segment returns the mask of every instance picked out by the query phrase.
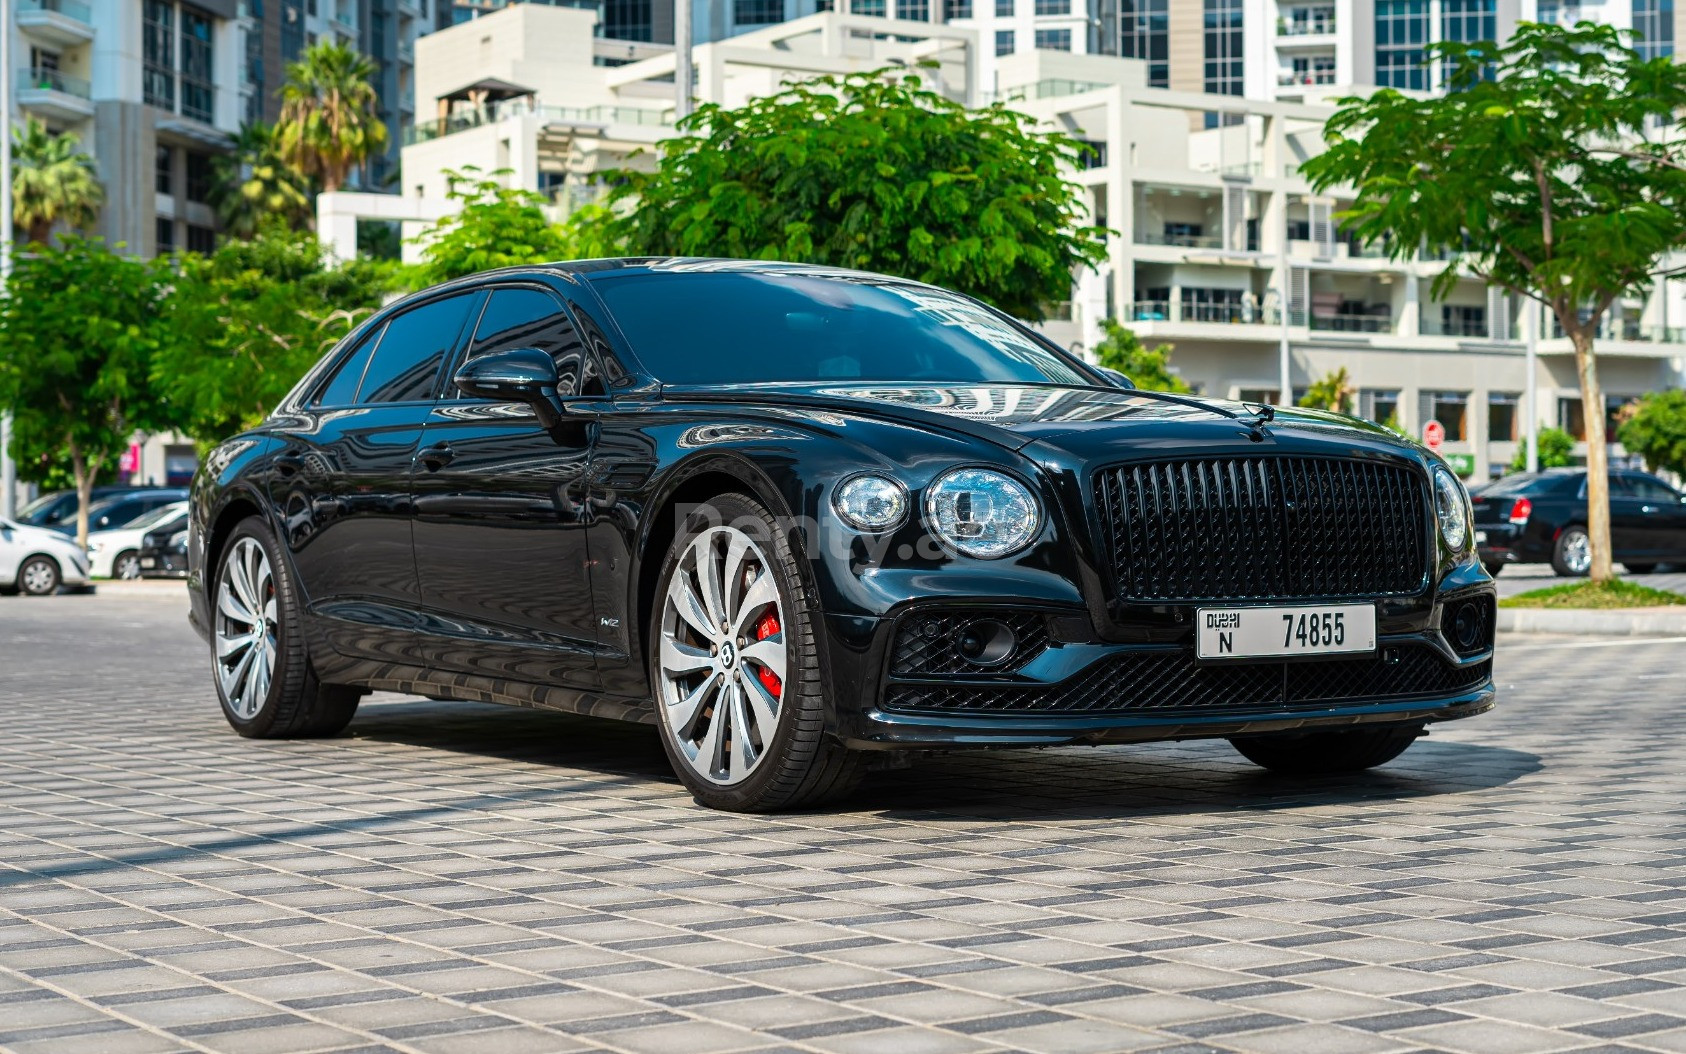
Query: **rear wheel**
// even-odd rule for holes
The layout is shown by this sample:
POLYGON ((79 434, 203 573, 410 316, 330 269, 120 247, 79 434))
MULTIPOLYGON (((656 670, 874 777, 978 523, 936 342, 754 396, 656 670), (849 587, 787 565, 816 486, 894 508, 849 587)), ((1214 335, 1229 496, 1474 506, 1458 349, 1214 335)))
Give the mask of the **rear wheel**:
POLYGON ((50 557, 42 555, 35 555, 27 558, 19 567, 17 582, 20 589, 25 595, 36 596, 44 596, 56 593, 61 583, 61 575, 59 565, 50 557))
POLYGON ((694 515, 672 544, 663 569, 649 633, 649 660, 664 748, 677 775, 702 805, 733 811, 765 811, 814 805, 847 794, 859 780, 860 758, 824 732, 824 699, 815 641, 817 614, 789 541, 771 515, 745 495, 727 494, 713 500, 710 517, 694 515))
POLYGON ((334 735, 343 729, 353 717, 362 694, 358 689, 322 684, 315 675, 301 630, 299 595, 271 533, 259 518, 252 517, 239 524, 229 537, 220 560, 213 593, 213 651, 214 679, 225 717, 240 735, 255 738, 280 738, 334 735))
POLYGON ((1230 742, 1244 757, 1265 768, 1285 774, 1306 775, 1357 772, 1384 764, 1398 757, 1423 733, 1423 725, 1409 725, 1231 738, 1230 742))
POLYGON ((1623 567, 1630 573, 1636 575, 1649 575, 1657 570, 1658 564, 1654 563, 1634 563, 1624 562, 1623 567))
POLYGON ((1569 577, 1585 577, 1589 572, 1592 560, 1589 535, 1583 526, 1571 526, 1560 532, 1554 547, 1551 564, 1557 575, 1569 577))
POLYGON ((140 566, 137 551, 129 550, 121 553, 114 559, 112 573, 114 578, 122 580, 131 580, 140 578, 140 566))

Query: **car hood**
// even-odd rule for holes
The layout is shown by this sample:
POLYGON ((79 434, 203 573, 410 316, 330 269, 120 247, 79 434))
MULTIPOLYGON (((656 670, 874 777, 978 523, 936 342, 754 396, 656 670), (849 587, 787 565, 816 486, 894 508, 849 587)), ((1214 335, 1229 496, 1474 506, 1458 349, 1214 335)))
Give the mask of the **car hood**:
POLYGON ((748 402, 792 403, 897 419, 936 429, 950 429, 990 440, 1011 450, 1023 450, 1037 459, 1097 461, 1156 450, 1181 451, 1193 446, 1252 446, 1285 442, 1295 446, 1415 449, 1408 441, 1376 424, 1322 411, 1276 408, 1267 421, 1257 405, 1138 390, 1025 384, 770 384, 686 389, 685 396, 748 402))
POLYGON ((77 548, 73 534, 68 536, 54 529, 28 525, 12 523, 7 525, 14 533, 14 537, 17 542, 35 545, 57 545, 73 549, 77 548))

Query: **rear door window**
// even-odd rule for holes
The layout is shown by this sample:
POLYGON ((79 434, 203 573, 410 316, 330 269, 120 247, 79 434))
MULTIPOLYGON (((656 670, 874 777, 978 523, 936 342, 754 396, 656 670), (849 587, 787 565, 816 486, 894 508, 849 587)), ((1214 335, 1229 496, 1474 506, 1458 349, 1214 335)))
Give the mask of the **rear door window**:
POLYGON ((471 360, 487 354, 521 348, 534 348, 549 354, 556 364, 559 377, 558 394, 565 398, 580 394, 601 394, 601 384, 596 392, 587 391, 588 358, 580 335, 557 299, 540 290, 528 288, 506 288, 493 291, 479 322, 467 357, 471 360))

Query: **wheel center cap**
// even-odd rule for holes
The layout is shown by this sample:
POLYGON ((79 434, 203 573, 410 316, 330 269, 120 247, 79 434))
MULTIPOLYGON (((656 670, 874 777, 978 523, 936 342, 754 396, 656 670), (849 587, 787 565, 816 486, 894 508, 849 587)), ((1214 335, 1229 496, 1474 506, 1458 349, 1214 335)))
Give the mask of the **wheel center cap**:
POLYGON ((728 641, 721 645, 720 657, 722 668, 729 669, 734 665, 736 656, 736 649, 732 642, 728 641))

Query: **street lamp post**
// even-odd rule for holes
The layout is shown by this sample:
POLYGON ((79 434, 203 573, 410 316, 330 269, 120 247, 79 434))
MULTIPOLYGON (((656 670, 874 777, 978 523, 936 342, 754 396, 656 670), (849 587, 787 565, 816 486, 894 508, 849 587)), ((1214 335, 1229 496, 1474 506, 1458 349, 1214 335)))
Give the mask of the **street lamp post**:
MULTIPOLYGON (((12 98, 11 47, 11 0, 0 0, 0 113, 3 117, 0 130, 0 202, 4 202, 4 216, 0 218, 0 295, 4 294, 11 270, 12 239, 12 98)), ((0 515, 10 519, 15 513, 16 483, 16 468, 11 456, 12 420, 10 413, 0 412, 0 515)))
POLYGON ((692 0, 675 0, 674 11, 674 28, 676 104, 676 118, 683 118, 692 114, 693 61, 692 0))
POLYGON ((1538 434, 1539 430, 1539 415, 1537 381, 1537 347, 1540 324, 1540 305, 1529 297, 1523 300, 1524 318, 1526 405, 1525 467, 1528 472, 1539 472, 1538 434))

